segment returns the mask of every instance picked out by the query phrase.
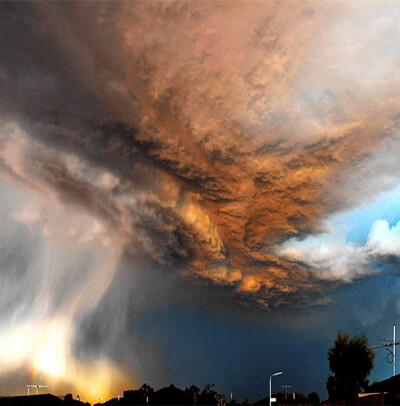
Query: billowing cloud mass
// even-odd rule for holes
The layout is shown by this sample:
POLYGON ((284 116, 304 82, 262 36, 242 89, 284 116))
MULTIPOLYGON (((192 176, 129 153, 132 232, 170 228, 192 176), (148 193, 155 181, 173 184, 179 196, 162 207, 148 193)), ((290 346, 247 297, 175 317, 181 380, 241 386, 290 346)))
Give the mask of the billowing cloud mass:
POLYGON ((312 266, 315 271, 319 270, 321 278, 332 279, 341 279, 348 282, 364 276, 380 273, 379 264, 387 262, 392 262, 400 257, 400 222, 391 228, 386 220, 378 220, 373 223, 366 242, 363 246, 352 242, 345 244, 341 241, 334 243, 311 244, 307 247, 298 248, 289 246, 283 248, 281 253, 290 258, 307 262, 312 266))
MULTIPOLYGON (((142 261, 194 282, 223 286, 227 295, 268 309, 285 305, 299 307, 310 305, 316 296, 338 285, 368 275, 363 267, 378 256, 398 255, 397 230, 382 222, 375 223, 364 248, 347 246, 322 258, 325 271, 321 271, 319 253, 288 254, 282 244, 328 231, 326 220, 336 213, 358 206, 399 183, 400 167, 398 162, 400 99, 399 4, 366 1, 362 9, 350 2, 193 1, 139 1, 131 2, 3 3, 0 7, 0 117, 0 168, 4 189, 18 188, 34 198, 21 199, 20 206, 4 214, 29 230, 40 229, 48 250, 54 246, 60 257, 47 257, 59 279, 67 247, 85 247, 103 256, 86 269, 71 263, 69 272, 88 283, 101 284, 86 299, 78 298, 64 310, 61 301, 55 314, 66 316, 71 329, 81 310, 97 304, 120 262, 132 264, 142 261), (70 217, 78 214, 83 218, 70 228, 70 217)), ((66 285, 75 290, 74 278, 70 275, 66 285)))

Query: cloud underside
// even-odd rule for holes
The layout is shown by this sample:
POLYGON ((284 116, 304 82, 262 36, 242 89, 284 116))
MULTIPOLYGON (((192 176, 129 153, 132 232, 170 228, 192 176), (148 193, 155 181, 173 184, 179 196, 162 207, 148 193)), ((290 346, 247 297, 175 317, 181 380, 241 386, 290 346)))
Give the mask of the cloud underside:
MULTIPOLYGON (((0 166, 3 175, 58 202, 79 207, 113 228, 130 259, 137 257, 176 271, 186 278, 226 286, 227 291, 268 307, 309 303, 311 297, 350 279, 347 275, 325 278, 315 261, 283 255, 278 248, 291 237, 299 239, 325 231, 325 219, 332 214, 361 204, 398 183, 399 167, 396 159, 399 112, 398 11, 393 4, 389 14, 379 10, 377 3, 369 3, 362 15, 348 3, 334 6, 313 2, 278 4, 271 2, 158 2, 106 3, 2 4, 0 54, 1 117, 0 166), (374 28, 365 32, 366 23, 374 28)), ((40 213, 28 211, 16 217, 27 224, 40 220, 40 213)))

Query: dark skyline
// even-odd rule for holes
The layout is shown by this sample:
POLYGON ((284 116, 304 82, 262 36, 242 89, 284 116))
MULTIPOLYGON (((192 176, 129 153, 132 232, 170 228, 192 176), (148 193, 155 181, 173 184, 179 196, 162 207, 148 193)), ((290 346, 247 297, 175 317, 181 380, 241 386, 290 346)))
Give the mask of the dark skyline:
MULTIPOLYGON (((400 313, 398 266, 400 251, 399 201, 400 197, 399 132, 400 108, 399 36, 400 6, 394 2, 367 1, 361 9, 349 1, 166 1, 106 2, 0 2, 0 270, 2 279, 0 301, 0 394, 20 393, 26 384, 44 383, 63 392, 79 392, 89 400, 108 397, 147 381, 154 387, 215 384, 220 391, 255 400, 266 396, 269 374, 284 371, 273 385, 292 385, 299 393, 318 392, 323 400, 328 369, 326 354, 339 329, 355 334, 365 331, 372 345, 390 336, 400 313)), ((384 379, 392 372, 380 352, 370 379, 384 379)))

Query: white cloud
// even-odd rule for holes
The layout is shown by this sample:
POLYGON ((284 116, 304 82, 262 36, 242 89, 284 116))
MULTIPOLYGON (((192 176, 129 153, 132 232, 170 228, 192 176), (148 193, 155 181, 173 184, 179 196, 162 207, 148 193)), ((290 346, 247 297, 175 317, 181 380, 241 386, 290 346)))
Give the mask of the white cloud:
POLYGON ((369 255, 377 257, 386 256, 393 256, 400 257, 400 221, 394 227, 390 227, 387 221, 383 220, 378 220, 373 223, 370 231, 367 242, 365 247, 369 255))
POLYGON ((282 247, 280 253, 293 260, 297 260, 305 262, 314 268, 316 276, 325 279, 342 280, 346 282, 350 282, 361 277, 369 275, 378 272, 374 264, 379 260, 384 262, 386 257, 391 256, 400 257, 400 221, 391 228, 387 221, 381 219, 375 221, 372 225, 369 232, 368 237, 364 245, 358 245, 352 242, 346 243, 342 237, 339 241, 328 241, 322 242, 317 239, 310 244, 302 244, 299 246, 294 242, 290 242, 282 247))

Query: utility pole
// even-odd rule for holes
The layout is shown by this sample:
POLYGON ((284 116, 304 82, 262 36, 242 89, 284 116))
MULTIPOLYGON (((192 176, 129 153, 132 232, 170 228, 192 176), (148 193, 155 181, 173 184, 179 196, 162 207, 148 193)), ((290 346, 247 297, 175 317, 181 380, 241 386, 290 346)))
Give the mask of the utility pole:
POLYGON ((395 324, 393 324, 393 376, 395 376, 396 372, 396 367, 395 362, 396 362, 395 345, 396 340, 395 333, 395 324))

